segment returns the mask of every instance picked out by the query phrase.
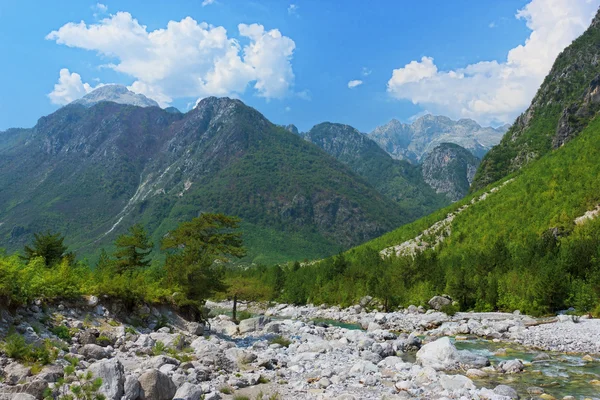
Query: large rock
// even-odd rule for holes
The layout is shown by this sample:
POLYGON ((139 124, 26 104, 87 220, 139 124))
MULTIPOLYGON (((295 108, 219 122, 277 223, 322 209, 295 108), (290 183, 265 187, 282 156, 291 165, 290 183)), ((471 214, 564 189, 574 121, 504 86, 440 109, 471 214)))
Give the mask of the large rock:
POLYGON ((426 344, 417 352, 416 357, 417 361, 424 367, 430 367, 436 370, 454 370, 464 368, 480 368, 490 364, 488 359, 465 350, 461 351, 457 350, 448 337, 443 337, 433 342, 426 344))
POLYGON ((186 381, 177 391, 174 397, 175 400, 200 400, 201 396, 202 396, 203 392, 200 386, 192 384, 186 381))
POLYGON ((434 309, 439 311, 440 310, 445 306, 451 305, 452 303, 452 299, 446 296, 435 296, 431 299, 430 299, 428 303, 430 307, 434 309))
POLYGON ((83 355, 87 359, 99 360, 104 358, 108 358, 110 356, 110 352, 106 349, 98 345, 94 344, 86 344, 79 349, 79 354, 83 355))
POLYGON ((140 400, 172 400, 176 392, 175 384, 172 381, 168 376, 155 369, 153 369, 145 372, 138 378, 140 386, 140 400))
POLYGON ((494 393, 498 395, 507 397, 514 400, 519 400, 519 396, 515 389, 512 388, 506 385, 499 385, 494 389, 494 393))
POLYGON ((270 322, 269 318, 262 316, 259 317, 246 319, 240 322, 238 328, 240 334, 252 332, 260 330, 265 327, 266 324, 270 322))
POLYGON ((514 360, 509 360, 503 361, 498 364, 498 370, 499 370, 504 373, 509 374, 513 374, 521 372, 524 368, 524 365, 520 360, 516 359, 514 360))
POLYGON ((98 378, 102 379, 102 385, 98 391, 105 396, 107 400, 120 400, 124 393, 124 382, 125 384, 124 367, 117 359, 106 359, 94 363, 88 368, 92 373, 94 378, 98 378))
POLYGON ((461 375, 442 375, 440 379, 440 383, 442 387, 446 390, 451 391, 470 390, 475 389, 475 385, 473 384, 472 380, 465 376, 461 375))
POLYGON ((4 368, 4 380, 7 384, 11 385, 15 385, 19 383, 24 381, 27 377, 31 375, 31 368, 27 367, 16 362, 13 362, 4 368))
POLYGON ((140 390, 141 390, 139 381, 136 376, 130 375, 125 379, 124 388, 124 395, 122 400, 137 400, 140 396, 140 390))

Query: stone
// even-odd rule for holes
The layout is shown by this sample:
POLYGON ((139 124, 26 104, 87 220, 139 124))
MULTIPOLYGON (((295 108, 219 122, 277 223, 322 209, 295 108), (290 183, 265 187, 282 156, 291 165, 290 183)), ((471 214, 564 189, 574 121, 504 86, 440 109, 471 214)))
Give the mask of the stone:
POLYGON ((107 400, 120 400, 124 393, 124 382, 125 384, 124 367, 117 359, 105 359, 94 363, 87 369, 92 372, 94 378, 102 378, 102 385, 98 391, 105 396, 107 400))
POLYGON ((488 359, 466 350, 458 351, 447 336, 426 344, 416 353, 416 358, 418 363, 425 367, 431 367, 436 370, 455 370, 461 368, 480 368, 490 364, 488 359))
MULTIPOLYGON (((0 387, 0 399, 7 398, 2 395, 17 395, 17 394, 21 395, 25 394, 30 395, 37 399, 41 399, 44 398, 44 394, 48 387, 48 383, 44 381, 39 380, 35 380, 28 383, 21 384, 14 386, 8 386, 0 387)), ((11 396, 7 397, 12 400, 15 397, 11 396)))
POLYGON ((26 393, 17 393, 11 397, 11 400, 36 400, 36 397, 30 394, 26 393))
POLYGON ((97 337, 99 336, 99 331, 95 329, 87 329, 81 332, 80 332, 78 336, 79 344, 83 345, 92 344, 96 344, 97 337))
POLYGON ((172 400, 177 390, 171 379, 166 375, 155 369, 152 369, 145 372, 138 378, 140 386, 140 400, 172 400))
POLYGON ((4 368, 4 382, 10 385, 15 385, 25 381, 25 379, 31 375, 31 370, 30 368, 20 364, 17 362, 13 362, 4 368))
POLYGON ((376 365, 369 361, 363 360, 364 361, 359 361, 354 364, 350 370, 349 375, 354 376, 360 376, 365 375, 369 373, 375 373, 379 371, 376 365))
POLYGON ((588 354, 587 354, 582 357, 582 359, 583 361, 588 362, 592 362, 594 361, 593 357, 588 354))
POLYGON ((368 296, 364 296, 359 302, 359 305, 363 308, 364 308, 370 305, 370 304, 373 300, 373 297, 366 295, 368 296))
POLYGON ((509 360, 503 361, 499 363, 497 368, 502 372, 508 374, 513 374, 518 373, 523 371, 524 367, 523 363, 519 360, 515 359, 516 360, 509 360))
POLYGON ((440 311, 443 307, 448 306, 452 304, 452 299, 446 296, 435 296, 429 300, 428 304, 432 309, 440 311))
POLYGON ((88 297, 87 304, 89 306, 94 307, 98 305, 98 297, 92 295, 88 297))
POLYGON ((466 376, 470 378, 484 378, 488 376, 488 373, 482 370, 478 369, 468 369, 466 372, 466 376))
POLYGON ((189 322, 187 325, 187 332, 193 335, 200 336, 204 334, 204 325, 197 322, 189 322))
POLYGON ((266 324, 270 322, 269 318, 262 316, 254 318, 250 318, 243 320, 239 324, 238 329, 240 334, 252 332, 260 330, 265 327, 266 324))
POLYGON ((177 390, 174 396, 174 400, 200 400, 203 392, 200 386, 192 384, 188 382, 184 382, 177 390))
POLYGON ((122 400, 137 400, 140 396, 140 391, 141 389, 139 381, 136 376, 130 375, 126 377, 124 385, 124 395, 122 400))
POLYGON ((79 353, 87 359, 98 360, 109 357, 110 353, 107 349, 95 344, 87 344, 79 349, 79 353))
POLYGON ((472 381, 468 377, 461 375, 442 375, 440 379, 440 383, 442 387, 446 390, 450 391, 463 390, 471 390, 476 388, 472 381))
POLYGON ((324 377, 317 382, 317 386, 318 386, 324 389, 330 386, 331 385, 331 381, 328 378, 324 377))
POLYGON ((494 388, 494 393, 498 395, 504 396, 514 400, 519 400, 520 398, 516 390, 506 385, 499 385, 494 388))
POLYGON ((57 381, 64 376, 64 370, 62 366, 58 365, 46 365, 42 370, 36 377, 39 379, 49 383, 57 381))

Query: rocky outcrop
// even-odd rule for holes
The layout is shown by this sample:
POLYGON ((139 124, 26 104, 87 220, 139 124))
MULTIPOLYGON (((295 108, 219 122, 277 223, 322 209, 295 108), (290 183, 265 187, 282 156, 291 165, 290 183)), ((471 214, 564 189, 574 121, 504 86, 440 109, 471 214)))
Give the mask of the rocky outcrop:
POLYGON ((519 116, 498 145, 484 157, 474 180, 473 189, 479 189, 519 169, 542 156, 552 149, 556 149, 565 143, 583 129, 597 110, 597 78, 600 73, 600 13, 598 13, 587 30, 560 53, 556 59, 550 71, 539 88, 528 109, 519 116))
POLYGON ((457 145, 449 143, 442 143, 425 156, 421 166, 422 175, 426 183, 430 186, 438 193, 443 193, 452 201, 458 201, 468 193, 480 160, 474 156, 467 150, 457 145))
POLYGON ((482 127, 473 120, 465 119, 454 121, 447 117, 441 116, 434 116, 429 114, 415 120, 412 124, 405 124, 395 120, 377 128, 367 135, 394 158, 408 160, 414 163, 422 162, 425 156, 442 143, 454 143, 468 150, 477 157, 482 157, 488 150, 499 142, 509 127, 505 125, 497 128, 482 127))
POLYGON ((552 147, 555 149, 561 146, 579 134, 596 114, 600 109, 600 75, 594 78, 579 101, 570 105, 564 109, 559 120, 555 135, 552 141, 552 147))

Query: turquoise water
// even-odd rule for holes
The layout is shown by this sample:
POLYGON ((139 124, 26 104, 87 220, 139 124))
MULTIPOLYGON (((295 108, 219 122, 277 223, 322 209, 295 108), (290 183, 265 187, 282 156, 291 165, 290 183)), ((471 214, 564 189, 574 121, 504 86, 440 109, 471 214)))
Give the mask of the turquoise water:
POLYGON ((582 355, 573 355, 551 352, 543 352, 551 357, 550 360, 532 362, 535 356, 542 352, 506 343, 495 343, 491 341, 476 339, 478 340, 458 341, 454 343, 459 350, 468 350, 488 357, 493 366, 504 360, 520 359, 526 364, 523 373, 510 375, 498 374, 493 374, 488 377, 480 379, 473 379, 474 383, 480 387, 492 388, 500 384, 506 384, 517 390, 522 398, 530 398, 527 389, 533 387, 543 388, 545 393, 549 394, 559 399, 569 395, 582 400, 586 398, 600 399, 600 386, 590 384, 590 381, 600 379, 600 362, 597 358, 592 362, 586 362, 582 360, 582 355), (506 354, 496 354, 499 349, 506 349, 506 354))
POLYGON ((342 322, 336 320, 321 318, 315 318, 317 319, 312 319, 311 321, 317 324, 317 323, 321 323, 325 324, 329 326, 333 326, 343 328, 350 330, 363 330, 363 329, 359 324, 342 322))

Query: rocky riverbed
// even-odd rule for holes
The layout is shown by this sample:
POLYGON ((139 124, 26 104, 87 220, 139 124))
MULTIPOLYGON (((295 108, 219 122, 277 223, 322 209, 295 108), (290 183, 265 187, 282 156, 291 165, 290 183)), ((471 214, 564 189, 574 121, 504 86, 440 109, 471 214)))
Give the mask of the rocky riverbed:
MULTIPOLYGON (((369 311, 361 305, 348 308, 279 305, 266 309, 250 310, 264 315, 234 323, 227 315, 215 315, 206 326, 187 321, 170 308, 142 307, 129 313, 115 305, 101 304, 93 297, 81 304, 33 305, 13 313, 1 312, 0 333, 18 335, 33 345, 52 342, 57 349, 47 364, 1 357, 0 399, 30 399, 64 395, 82 380, 76 377, 91 371, 93 378, 103 379, 99 391, 109 399, 270 399, 445 399, 600 398, 600 379, 597 375, 599 354, 600 326, 596 320, 574 321, 572 317, 563 317, 555 322, 539 321, 519 314, 487 313, 460 313, 450 316, 438 311, 427 311, 414 307, 392 313, 369 311), (568 356, 571 364, 564 362, 564 353, 544 352, 540 349, 581 353, 568 356), (64 382, 65 367, 76 370, 64 382)), ((229 308, 229 303, 208 303, 215 310, 229 308)))

